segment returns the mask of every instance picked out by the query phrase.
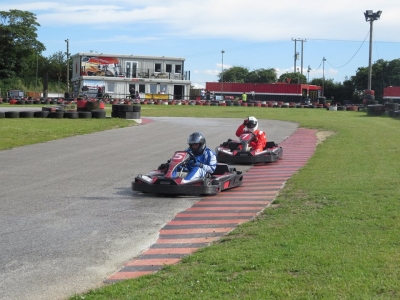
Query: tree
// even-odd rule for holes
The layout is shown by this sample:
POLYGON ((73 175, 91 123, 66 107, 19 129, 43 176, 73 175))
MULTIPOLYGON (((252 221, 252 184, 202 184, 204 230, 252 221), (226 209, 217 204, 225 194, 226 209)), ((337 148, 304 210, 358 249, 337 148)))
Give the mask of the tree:
POLYGON ((218 75, 220 83, 222 80, 222 74, 224 83, 225 82, 249 83, 276 83, 277 77, 276 70, 272 68, 266 69, 260 68, 262 69, 256 69, 252 71, 244 67, 234 66, 225 70, 218 75))
POLYGON ((307 79, 306 76, 298 72, 289 72, 282 74, 279 78, 279 82, 286 82, 291 83, 298 84, 298 83, 305 84, 307 83, 307 79), (289 81, 290 79, 290 82, 289 81))
POLYGON ((266 69, 260 68, 262 69, 257 69, 253 71, 249 72, 246 83, 247 82, 252 83, 275 83, 277 80, 277 74, 275 69, 273 68, 266 69))
POLYGON ((243 83, 247 82, 247 79, 249 74, 249 70, 247 68, 236 66, 234 66, 228 69, 224 69, 223 72, 219 73, 219 82, 221 82, 223 76, 223 81, 226 82, 234 82, 243 83))
POLYGON ((36 55, 45 50, 45 46, 37 40, 37 27, 40 26, 36 21, 36 17, 34 13, 18 10, 11 10, 8 12, 0 11, 0 79, 9 78, 15 76, 24 78, 28 74, 32 74, 32 61, 36 61, 36 55))

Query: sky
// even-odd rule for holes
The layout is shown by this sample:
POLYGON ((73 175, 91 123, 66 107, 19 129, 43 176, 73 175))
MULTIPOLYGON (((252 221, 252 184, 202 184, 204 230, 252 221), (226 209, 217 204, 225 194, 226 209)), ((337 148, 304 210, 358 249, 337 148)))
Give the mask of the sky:
POLYGON ((218 81, 220 72, 233 66, 245 67, 250 70, 275 68, 279 77, 282 73, 298 71, 309 79, 318 78, 332 79, 336 82, 341 82, 355 75, 358 67, 369 67, 370 23, 365 20, 364 11, 369 10, 382 12, 380 19, 373 22, 372 55, 372 63, 380 59, 388 61, 400 58, 400 0, 358 1, 338 0, 334 1, 310 0, 299 1, 291 0, 279 1, 257 0, 115 0, 58 1, 0 0, 0 12, 15 9, 34 13, 40 26, 37 32, 39 41, 45 45, 46 51, 41 54, 47 57, 60 51, 66 52, 68 38, 69 53, 73 55, 80 52, 88 52, 113 54, 180 57, 185 59, 185 71, 190 71, 190 78, 193 86, 200 88, 205 87, 205 83, 218 81), (295 68, 295 52, 299 53, 295 68))

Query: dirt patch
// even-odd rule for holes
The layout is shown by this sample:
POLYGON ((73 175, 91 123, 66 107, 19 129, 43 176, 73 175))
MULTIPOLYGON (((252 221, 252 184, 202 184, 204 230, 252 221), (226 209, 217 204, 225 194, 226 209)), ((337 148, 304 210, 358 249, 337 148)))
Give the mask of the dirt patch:
POLYGON ((320 144, 330 136, 334 135, 336 133, 332 131, 318 131, 316 135, 317 137, 317 145, 320 144))

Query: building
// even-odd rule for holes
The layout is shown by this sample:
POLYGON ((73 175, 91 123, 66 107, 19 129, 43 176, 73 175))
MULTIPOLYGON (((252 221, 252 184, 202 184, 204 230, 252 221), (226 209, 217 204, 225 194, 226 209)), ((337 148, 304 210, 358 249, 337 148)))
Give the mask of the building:
POLYGON ((185 58, 157 56, 147 56, 112 54, 93 53, 78 53, 71 56, 72 62, 72 76, 71 80, 73 97, 85 96, 92 97, 96 97, 100 87, 104 96, 112 98, 123 98, 130 97, 132 91, 139 92, 141 99, 145 98, 162 99, 188 99, 190 92, 190 72, 185 70, 184 66, 185 58))
POLYGON ((268 101, 301 102, 308 98, 312 100, 318 101, 318 99, 321 95, 321 87, 316 85, 302 84, 276 83, 238 83, 224 82, 223 84, 220 82, 206 82, 206 90, 218 100, 221 96, 221 88, 222 90, 222 94, 225 99, 228 97, 236 97, 240 98, 243 93, 248 94, 248 101, 268 101))
POLYGON ((384 102, 389 102, 400 103, 400 86, 388 86, 390 87, 385 87, 383 93, 383 98, 384 102))

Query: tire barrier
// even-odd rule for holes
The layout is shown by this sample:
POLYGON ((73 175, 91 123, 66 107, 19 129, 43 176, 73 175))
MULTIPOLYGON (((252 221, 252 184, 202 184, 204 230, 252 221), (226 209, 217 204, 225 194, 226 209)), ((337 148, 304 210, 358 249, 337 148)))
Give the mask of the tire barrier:
POLYGON ((118 118, 129 119, 140 119, 140 112, 133 112, 119 111, 117 115, 118 118))
POLYGON ((372 105, 368 105, 367 108, 367 115, 372 116, 379 116, 384 114, 385 112, 385 106, 380 104, 376 104, 372 105))
POLYGON ((5 118, 5 112, 4 111, 0 111, 0 119, 3 118, 5 118))
POLYGON ((37 118, 47 118, 49 116, 50 112, 51 111, 46 110, 42 111, 44 110, 40 111, 35 111, 34 113, 34 117, 37 118))
POLYGON ((346 109, 348 111, 358 111, 358 106, 347 106, 346 109))
POLYGON ((65 112, 63 117, 65 118, 72 119, 78 119, 79 117, 79 112, 77 111, 67 111, 65 112))
POLYGON ((101 109, 97 110, 92 110, 92 118, 98 118, 96 119, 102 118, 106 118, 106 111, 105 111, 101 109))
POLYGON ((385 111, 395 111, 399 110, 399 104, 397 103, 386 103, 384 104, 385 106, 385 111))
POLYGON ((64 113, 66 113, 62 110, 59 110, 55 111, 51 111, 49 115, 50 118, 54 118, 59 119, 64 118, 64 113))
POLYGON ((20 116, 20 112, 18 111, 6 111, 5 114, 5 118, 19 118, 20 116))
POLYGON ((34 111, 21 111, 20 114, 20 118, 33 118, 34 116, 34 111))
POLYGON ((375 94, 374 90, 366 89, 365 91, 364 89, 363 100, 363 106, 365 107, 369 105, 374 104, 376 104, 372 102, 375 101, 375 94))
POLYGON ((79 111, 78 114, 79 114, 79 118, 87 119, 92 118, 92 112, 90 111, 79 111))
POLYGON ((137 104, 132 105, 128 105, 124 104, 120 105, 121 104, 114 104, 116 105, 112 105, 112 108, 111 117, 115 118, 132 119, 140 119, 141 107, 140 105, 135 105, 137 104))

